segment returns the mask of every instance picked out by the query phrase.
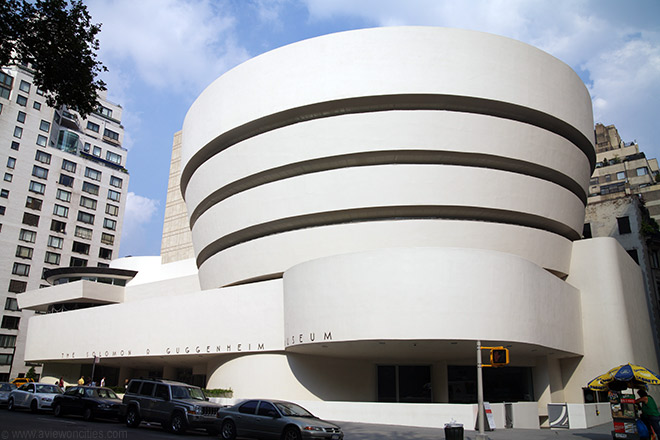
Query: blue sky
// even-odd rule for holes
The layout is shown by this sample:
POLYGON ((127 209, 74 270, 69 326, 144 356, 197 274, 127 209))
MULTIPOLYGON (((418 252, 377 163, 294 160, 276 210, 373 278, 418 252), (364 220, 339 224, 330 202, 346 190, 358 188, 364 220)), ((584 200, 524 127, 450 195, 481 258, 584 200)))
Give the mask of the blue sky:
POLYGON ((125 146, 129 151, 127 166, 131 176, 119 256, 159 255, 173 133, 181 129, 187 110, 202 90, 223 73, 244 61, 269 50, 304 39, 339 31, 379 26, 422 25, 464 28, 507 36, 541 48, 570 65, 586 83, 592 96, 595 121, 616 125, 625 141, 637 140, 648 157, 660 157, 660 140, 654 133, 660 119, 660 0, 560 0, 180 0, 86 0, 94 22, 102 23, 100 58, 109 70, 103 77, 108 85, 108 98, 124 107, 125 146))

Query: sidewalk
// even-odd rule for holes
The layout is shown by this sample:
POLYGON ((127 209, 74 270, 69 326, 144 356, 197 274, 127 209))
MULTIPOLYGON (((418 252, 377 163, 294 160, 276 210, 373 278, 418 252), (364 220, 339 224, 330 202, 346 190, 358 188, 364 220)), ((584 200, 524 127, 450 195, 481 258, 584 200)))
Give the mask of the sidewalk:
MULTIPOLYGON (((345 440, 422 440, 445 439, 444 430, 440 429, 399 426, 343 422, 335 422, 344 430, 345 440)), ((560 430, 540 429, 536 430, 518 429, 497 429, 485 433, 490 440, 595 440, 611 440, 612 423, 608 423, 590 429, 568 430, 560 430)), ((468 430, 464 434, 464 440, 475 440, 477 431, 468 430)))

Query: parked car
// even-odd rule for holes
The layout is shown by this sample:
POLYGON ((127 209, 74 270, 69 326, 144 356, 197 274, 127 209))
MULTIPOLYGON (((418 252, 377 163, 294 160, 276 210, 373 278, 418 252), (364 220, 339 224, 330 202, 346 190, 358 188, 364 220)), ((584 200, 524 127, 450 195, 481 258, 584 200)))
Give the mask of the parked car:
POLYGON ((204 428, 211 434, 218 434, 215 425, 215 416, 221 405, 209 402, 202 390, 198 387, 179 382, 155 379, 132 379, 128 385, 123 401, 121 412, 125 419, 128 427, 138 427, 141 421, 150 422, 159 422, 166 429, 179 434, 183 433, 188 429, 204 428))
POLYGON ((118 418, 120 414, 120 410, 122 402, 115 393, 111 389, 103 387, 85 386, 75 386, 67 389, 63 394, 55 396, 53 403, 53 412, 56 417, 60 417, 66 414, 73 414, 82 415, 85 420, 91 420, 95 418, 118 418))
POLYGON ((15 387, 19 387, 22 385, 26 383, 35 382, 34 379, 23 377, 19 378, 16 378, 10 382, 15 385, 17 386, 15 387))
POLYGON ((312 415, 309 411, 294 403, 275 400, 249 400, 232 406, 220 409, 217 413, 217 425, 220 431, 221 438, 225 440, 232 440, 238 437, 291 440, 312 439, 342 440, 344 436, 339 426, 322 420, 312 415))
POLYGON ((27 408, 36 413, 38 410, 51 409, 54 397, 62 393, 60 387, 56 385, 30 382, 24 384, 18 388, 10 392, 7 405, 10 411, 19 408, 27 408))
POLYGON ((0 382, 0 405, 7 405, 10 392, 15 389, 18 388, 14 384, 7 382, 0 382))

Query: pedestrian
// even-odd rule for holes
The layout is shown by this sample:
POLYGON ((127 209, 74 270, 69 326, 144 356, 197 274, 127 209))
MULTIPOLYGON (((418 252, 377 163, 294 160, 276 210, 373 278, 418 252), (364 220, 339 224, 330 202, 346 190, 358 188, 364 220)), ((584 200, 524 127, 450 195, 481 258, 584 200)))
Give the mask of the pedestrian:
POLYGON ((635 403, 641 404, 642 416, 641 418, 645 423, 649 429, 649 433, 652 429, 655 433, 656 437, 660 436, 660 413, 653 397, 649 396, 645 390, 641 389, 638 392, 639 398, 635 400, 635 403))
POLYGON ((80 376, 82 377, 78 380, 78 385, 83 385, 85 384, 85 380, 84 376, 80 376))
POLYGON ((129 382, 129 379, 125 379, 125 383, 124 385, 125 391, 127 391, 129 382))
POLYGON ((63 377, 60 377, 59 382, 58 380, 58 385, 60 388, 64 388, 64 384, 63 377))
POLYGON ((105 387, 105 377, 102 377, 101 382, 100 380, 100 385, 101 387, 105 387))

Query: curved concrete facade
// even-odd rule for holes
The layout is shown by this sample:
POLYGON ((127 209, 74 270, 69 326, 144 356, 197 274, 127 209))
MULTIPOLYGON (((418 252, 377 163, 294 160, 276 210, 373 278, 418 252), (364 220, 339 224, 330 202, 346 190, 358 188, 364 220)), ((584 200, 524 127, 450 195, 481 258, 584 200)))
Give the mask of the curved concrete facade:
POLYGON ((222 76, 204 91, 186 115, 182 138, 182 187, 188 209, 202 288, 214 288, 277 276, 310 259, 393 246, 457 246, 515 253, 560 276, 567 276, 571 241, 581 237, 587 186, 593 160, 591 99, 579 77, 564 63, 537 49, 512 40, 483 33, 438 28, 404 27, 361 30, 320 37, 280 48, 249 61, 222 76), (534 235, 544 244, 544 254, 505 244, 519 241, 518 236, 534 235), (471 235, 490 228, 496 237, 475 241, 471 235), (334 240, 339 235, 349 237, 362 228, 355 240, 334 240), (253 262, 241 257, 244 251, 255 257, 253 262), (451 245, 444 233, 450 223, 451 245), (301 241, 317 243, 312 249, 301 241), (277 242, 277 253, 271 252, 273 242, 277 242))

